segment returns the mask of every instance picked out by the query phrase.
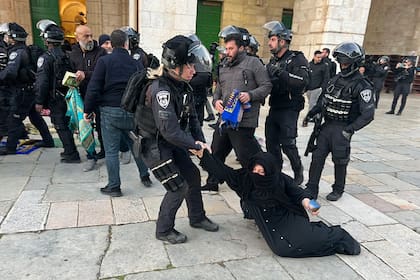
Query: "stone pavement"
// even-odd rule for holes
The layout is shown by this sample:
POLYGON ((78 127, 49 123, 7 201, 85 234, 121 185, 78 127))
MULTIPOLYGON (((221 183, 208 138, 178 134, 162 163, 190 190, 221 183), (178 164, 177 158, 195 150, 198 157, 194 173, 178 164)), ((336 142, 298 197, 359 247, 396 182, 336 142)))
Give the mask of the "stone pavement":
MULTIPOLYGON (((272 254, 253 222, 242 218, 238 197, 224 185, 218 195, 203 194, 208 217, 220 224, 220 232, 212 233, 189 227, 185 204, 178 214, 175 227, 188 236, 188 242, 180 245, 166 244, 154 238, 155 222, 164 190, 155 180, 152 188, 146 188, 141 184, 134 164, 121 166, 123 198, 112 198, 100 194, 99 189, 106 184, 106 170, 103 160, 93 172, 84 173, 80 164, 60 164, 58 148, 38 150, 27 156, 0 156, 0 279, 123 279, 127 280, 152 279, 305 279, 420 279, 420 171, 420 96, 410 95, 403 116, 385 115, 390 106, 391 94, 382 93, 380 107, 372 124, 353 136, 351 162, 349 166, 346 192, 340 201, 332 203, 324 199, 330 188, 334 172, 332 162, 328 159, 323 174, 319 201, 322 207, 318 218, 330 224, 340 224, 362 243, 362 252, 360 256, 337 255, 320 258, 295 259, 278 257, 272 254)), ((298 147, 302 154, 312 129, 299 127, 298 147)), ((268 106, 262 109, 260 128, 255 133, 260 137, 264 136, 263 125, 268 106)), ((310 158, 303 157, 306 180, 310 158)), ((227 163, 238 168, 234 156, 229 156, 227 163)), ((205 125, 206 138, 211 141, 211 130, 205 125)), ((285 172, 290 174, 290 167, 286 161, 285 172)), ((207 174, 202 172, 203 183, 207 174)))

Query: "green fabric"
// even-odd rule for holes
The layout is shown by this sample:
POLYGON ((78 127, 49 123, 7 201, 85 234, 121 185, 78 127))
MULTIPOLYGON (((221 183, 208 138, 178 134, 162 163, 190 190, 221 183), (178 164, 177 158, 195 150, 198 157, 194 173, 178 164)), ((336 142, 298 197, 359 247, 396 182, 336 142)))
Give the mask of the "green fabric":
POLYGON ((71 87, 68 91, 66 97, 67 107, 67 111, 66 115, 70 117, 69 127, 72 131, 79 130, 79 138, 80 142, 85 149, 89 154, 93 154, 95 150, 95 142, 92 125, 84 120, 83 116, 84 110, 84 106, 83 101, 77 88, 71 87))

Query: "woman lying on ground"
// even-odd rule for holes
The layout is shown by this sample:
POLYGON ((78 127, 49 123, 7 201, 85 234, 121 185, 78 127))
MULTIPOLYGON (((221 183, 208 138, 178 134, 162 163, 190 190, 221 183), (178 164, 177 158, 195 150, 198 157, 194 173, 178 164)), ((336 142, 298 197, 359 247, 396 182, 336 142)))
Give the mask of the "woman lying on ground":
POLYGON ((190 150, 201 159, 201 166, 210 173, 215 175, 219 179, 225 181, 230 188, 236 192, 241 199, 245 215, 254 219, 268 245, 275 254, 285 257, 315 257, 331 255, 337 253, 341 254, 354 255, 360 254, 360 244, 346 231, 339 226, 329 226, 322 222, 310 222, 306 210, 310 211, 313 215, 317 215, 319 211, 312 208, 309 204, 311 197, 294 183, 292 178, 280 172, 275 165, 275 159, 271 154, 260 152, 250 160, 249 168, 232 169, 211 155, 204 145, 201 151, 190 150))

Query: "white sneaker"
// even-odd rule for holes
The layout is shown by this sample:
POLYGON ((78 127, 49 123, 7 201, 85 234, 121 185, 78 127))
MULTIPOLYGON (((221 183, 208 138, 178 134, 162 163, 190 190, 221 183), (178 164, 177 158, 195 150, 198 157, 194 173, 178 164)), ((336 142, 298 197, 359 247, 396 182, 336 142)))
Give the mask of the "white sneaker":
POLYGON ((120 155, 120 164, 129 164, 131 160, 131 151, 126 151, 128 152, 121 152, 120 155))
POLYGON ((83 168, 83 172, 88 172, 94 170, 96 163, 97 162, 93 159, 88 159, 83 168))

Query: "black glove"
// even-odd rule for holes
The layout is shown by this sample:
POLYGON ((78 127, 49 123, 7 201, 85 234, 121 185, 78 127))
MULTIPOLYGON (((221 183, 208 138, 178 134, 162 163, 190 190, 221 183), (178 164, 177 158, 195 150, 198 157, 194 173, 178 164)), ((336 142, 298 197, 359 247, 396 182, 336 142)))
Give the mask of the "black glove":
POLYGON ((270 77, 279 77, 280 73, 281 72, 279 68, 272 64, 267 64, 266 67, 266 69, 270 77))

